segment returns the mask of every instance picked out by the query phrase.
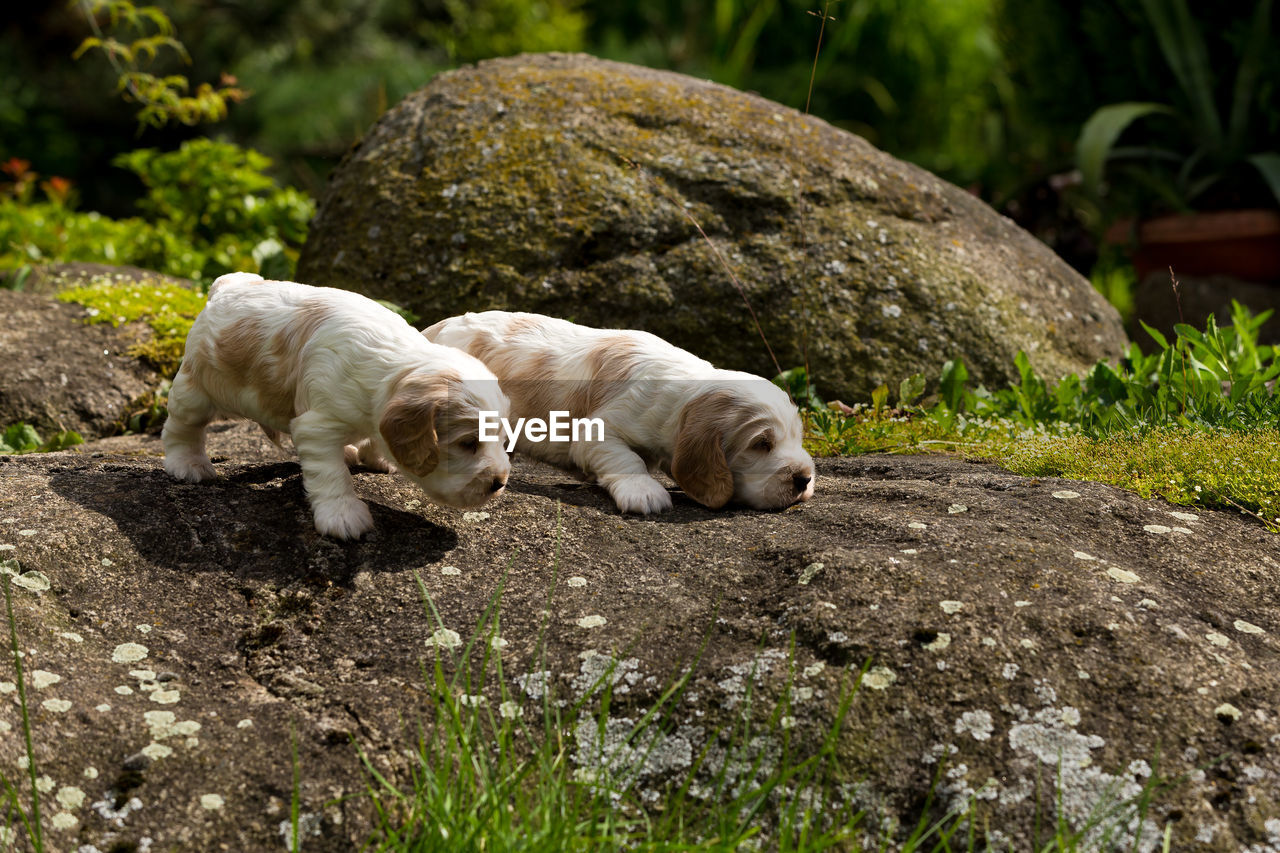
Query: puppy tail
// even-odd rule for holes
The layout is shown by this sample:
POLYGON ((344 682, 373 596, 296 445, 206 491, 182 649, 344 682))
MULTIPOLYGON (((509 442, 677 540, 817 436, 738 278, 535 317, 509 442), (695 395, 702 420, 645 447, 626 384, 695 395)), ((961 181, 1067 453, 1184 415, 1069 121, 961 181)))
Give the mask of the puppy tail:
POLYGON ((218 288, 225 283, 247 283, 255 281, 264 281, 263 277, 255 273, 243 272, 236 272, 223 275, 217 278, 210 287, 208 294, 211 297, 215 294, 218 288))

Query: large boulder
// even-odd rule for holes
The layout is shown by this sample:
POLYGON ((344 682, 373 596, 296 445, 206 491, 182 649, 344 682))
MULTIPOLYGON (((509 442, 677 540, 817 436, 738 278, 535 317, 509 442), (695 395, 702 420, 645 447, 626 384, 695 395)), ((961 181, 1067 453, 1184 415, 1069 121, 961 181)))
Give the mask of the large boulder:
POLYGON ((496 59, 441 75, 384 115, 335 170, 299 261, 300 280, 342 287, 401 303, 429 322, 464 311, 496 308, 543 312, 597 325, 648 329, 721 365, 771 375, 775 368, 722 259, 740 282, 782 369, 807 362, 822 389, 851 398, 920 370, 933 376, 946 358, 963 357, 978 380, 994 385, 1013 378, 1013 355, 1022 348, 1042 372, 1057 376, 1118 355, 1126 341, 1116 313, 1086 282, 1042 244, 963 190, 881 152, 855 135, 768 100, 700 79, 577 55, 548 54, 496 59), (709 246, 689 216, 709 234, 709 246))
MULTIPOLYGON (((980 848, 1029 850, 1059 823, 1091 835, 1080 849, 1156 850, 1167 827, 1173 850, 1265 850, 1280 832, 1280 543, 1254 520, 1233 513, 1184 510, 1101 485, 1026 478, 948 457, 870 457, 818 461, 818 495, 785 513, 710 511, 676 493, 674 511, 654 518, 620 517, 604 492, 542 465, 517 459, 508 493, 477 514, 436 507, 399 477, 359 471, 355 488, 371 504, 377 529, 361 543, 336 543, 314 534, 297 465, 247 424, 215 426, 209 448, 225 479, 201 485, 178 484, 164 473, 155 436, 125 436, 46 456, 0 457, 0 555, 23 584, 13 590, 51 848, 227 850, 281 850, 296 779, 307 850, 358 850, 371 828, 358 748, 395 785, 409 780, 406 758, 433 706, 423 670, 441 626, 420 599, 419 577, 444 627, 467 638, 500 586, 505 687, 541 733, 544 686, 572 705, 604 677, 615 685, 603 719, 600 694, 584 699, 589 720, 566 731, 568 760, 590 776, 611 768, 643 803, 680 781, 706 749, 697 791, 727 759, 722 740, 749 705, 761 716, 729 783, 758 756, 813 752, 830 730, 842 695, 867 668, 835 743, 845 780, 836 798, 863 810, 869 849, 948 808, 970 808, 980 848), (626 748, 625 735, 688 665, 694 674, 657 740, 626 748), (1157 778, 1178 779, 1139 811, 1134 799, 1157 778), (762 720, 788 692, 787 725, 762 720)), ((0 662, 1 767, 21 768, 25 751, 11 665, 0 662)), ((488 703, 502 701, 490 672, 488 703)))

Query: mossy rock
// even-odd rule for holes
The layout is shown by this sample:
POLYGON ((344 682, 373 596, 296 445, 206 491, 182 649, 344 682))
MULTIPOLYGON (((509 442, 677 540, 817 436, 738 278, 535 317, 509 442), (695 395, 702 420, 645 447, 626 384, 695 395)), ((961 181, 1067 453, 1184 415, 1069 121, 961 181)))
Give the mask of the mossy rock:
POLYGON ((1116 311, 1048 248, 966 192, 874 148, 861 138, 763 98, 695 78, 577 55, 545 54, 489 60, 438 77, 383 116, 334 172, 299 262, 300 280, 351 289, 403 304, 429 322, 464 311, 497 308, 543 312, 597 325, 648 329, 723 366, 771 375, 775 368, 717 251, 739 281, 782 368, 808 363, 824 392, 852 399, 918 371, 935 376, 945 359, 962 357, 977 380, 994 386, 1014 378, 1013 355, 1025 349, 1040 372, 1059 375, 1120 354, 1126 340, 1116 311))

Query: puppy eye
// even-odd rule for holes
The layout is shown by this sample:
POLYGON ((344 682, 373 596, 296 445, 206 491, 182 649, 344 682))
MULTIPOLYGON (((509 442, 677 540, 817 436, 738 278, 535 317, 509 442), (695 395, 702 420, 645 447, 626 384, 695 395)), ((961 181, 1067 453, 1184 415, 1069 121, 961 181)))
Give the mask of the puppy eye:
POLYGON ((469 453, 476 453, 479 448, 479 442, 477 438, 468 438, 459 442, 459 446, 465 451, 469 453))
POLYGON ((763 435, 758 438, 750 445, 750 449, 756 451, 766 453, 771 452, 774 446, 772 439, 768 435, 763 435))

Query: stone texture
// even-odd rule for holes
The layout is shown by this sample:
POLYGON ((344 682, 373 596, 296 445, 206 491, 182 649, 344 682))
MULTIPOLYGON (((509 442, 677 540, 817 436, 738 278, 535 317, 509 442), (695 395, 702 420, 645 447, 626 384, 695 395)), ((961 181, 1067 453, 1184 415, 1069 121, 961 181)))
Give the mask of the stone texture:
POLYGON ((57 302, 37 293, 0 290, 0 362, 6 375, 0 382, 0 428, 21 421, 31 424, 45 437, 60 430, 75 430, 88 439, 115 431, 130 409, 130 404, 155 388, 161 377, 126 351, 144 333, 142 328, 114 328, 106 324, 87 326, 82 322, 86 311, 80 306, 57 302))
MULTIPOLYGON (((0 458, 0 557, 49 577, 48 591, 13 590, 25 665, 61 677, 32 692, 38 769, 56 784, 85 791, 71 829, 46 833, 57 849, 125 849, 150 837, 154 849, 279 849, 291 793, 290 729, 298 732, 301 805, 311 850, 357 850, 370 826, 355 743, 392 779, 406 781, 404 755, 430 705, 420 666, 437 623, 423 611, 418 576, 447 627, 468 637, 500 583, 503 671, 527 718, 539 722, 542 704, 528 694, 545 668, 556 696, 574 700, 615 659, 617 678, 606 731, 611 737, 650 708, 686 665, 693 678, 652 761, 635 772, 636 790, 657 790, 743 709, 752 677, 757 715, 770 711, 791 682, 792 748, 811 750, 826 733, 842 691, 869 667, 837 741, 850 799, 877 815, 913 827, 936 778, 932 818, 976 793, 976 819, 996 849, 1032 849, 1032 830, 1063 819, 1080 828, 1103 792, 1130 797, 1155 769, 1165 777, 1189 776, 1158 795, 1141 825, 1111 827, 1118 848, 1158 849, 1158 834, 1171 825, 1173 850, 1267 850, 1280 817, 1280 541, 1243 515, 1181 509, 1101 485, 1014 476, 991 465, 930 456, 820 460, 816 499, 784 512, 709 511, 676 493, 673 512, 650 519, 618 516, 605 492, 538 464, 517 459, 508 493, 477 515, 436 507, 398 477, 359 471, 356 490, 372 507, 377 530, 361 543, 341 544, 315 536, 296 464, 246 423, 216 426, 209 447, 224 479, 201 485, 178 484, 164 475, 155 436, 120 436, 54 455, 0 458), (155 726, 156 710, 171 710, 182 730, 155 726)), ((594 725, 569 733, 574 764, 593 769, 622 757, 598 749, 594 725)), ((13 769, 24 752, 20 736, 0 736, 0 765, 13 769)), ((0 693, 0 720, 20 732, 16 697, 0 693)), ((775 732, 755 744, 767 754, 779 748, 775 732)), ((14 678, 6 655, 0 681, 14 678)))
POLYGON ((782 368, 807 363, 823 391, 852 400, 918 371, 934 377, 945 359, 963 356, 975 378, 994 387, 1014 377, 1013 355, 1026 349, 1039 370, 1054 377, 1118 355, 1126 342, 1116 312, 1079 276, 1042 244, 962 190, 874 148, 861 138, 762 98, 691 77, 573 55, 500 58, 442 75, 386 113, 334 172, 299 262, 299 280, 351 289, 406 305, 428 322, 468 310, 499 308, 547 313, 597 325, 648 329, 725 367, 772 375, 775 369, 717 252, 738 277, 782 368), (708 246, 686 214, 702 225, 716 250, 708 246))

